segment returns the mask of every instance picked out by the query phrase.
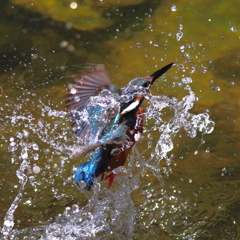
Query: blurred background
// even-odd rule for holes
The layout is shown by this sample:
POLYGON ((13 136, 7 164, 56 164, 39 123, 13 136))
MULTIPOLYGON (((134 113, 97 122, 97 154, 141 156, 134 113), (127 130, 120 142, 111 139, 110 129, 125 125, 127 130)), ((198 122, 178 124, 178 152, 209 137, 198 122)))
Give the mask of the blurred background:
MULTIPOLYGON (((237 0, 228 1, 172 0, 121 0, 117 1, 109 0, 57 0, 2 0, 0 4, 0 170, 0 221, 2 228, 2 237, 10 236, 15 239, 57 239, 240 239, 240 220, 239 201, 240 197, 239 122, 239 66, 240 18, 237 0), (187 77, 192 79, 190 86, 196 97, 191 103, 194 107, 188 111, 194 115, 206 113, 215 124, 214 130, 205 136, 200 132, 190 138, 182 128, 176 133, 172 132, 171 137, 172 148, 163 156, 155 151, 161 131, 155 125, 157 120, 152 117, 146 120, 145 131, 142 142, 135 148, 126 165, 125 174, 119 174, 112 188, 107 189, 107 182, 98 180, 91 192, 79 191, 72 182, 72 169, 88 159, 74 157, 72 153, 76 145, 65 107, 68 84, 74 81, 74 76, 81 70, 92 64, 104 64, 114 85, 120 88, 124 86, 134 77, 145 76, 171 62, 175 62, 176 66, 168 71, 165 77, 152 88, 152 94, 157 96, 164 95, 175 99, 179 102, 189 94, 183 86, 182 79, 187 77)), ((165 122, 170 121, 173 115, 171 108, 167 108, 162 111, 161 119, 165 122)), ((146 101, 144 107, 151 110, 151 105, 146 101)))

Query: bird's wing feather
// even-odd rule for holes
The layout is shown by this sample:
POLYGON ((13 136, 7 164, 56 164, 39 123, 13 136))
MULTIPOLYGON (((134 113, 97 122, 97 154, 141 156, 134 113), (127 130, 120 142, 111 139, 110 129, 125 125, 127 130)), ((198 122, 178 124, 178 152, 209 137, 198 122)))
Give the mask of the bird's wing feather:
POLYGON ((103 89, 107 89, 114 92, 114 87, 111 83, 106 73, 103 65, 96 65, 91 68, 89 72, 84 71, 80 72, 80 75, 75 78, 75 82, 69 90, 71 90, 67 98, 66 105, 67 109, 70 111, 73 129, 80 142, 84 142, 86 144, 92 144, 96 143, 101 136, 103 130, 109 122, 108 115, 108 108, 102 106, 100 101, 98 105, 99 98, 94 99, 94 102, 91 102, 91 98, 100 94, 103 89))
POLYGON ((111 85, 111 83, 105 71, 105 67, 102 65, 96 65, 91 68, 89 72, 85 71, 81 71, 79 75, 75 78, 75 82, 72 86, 70 90, 70 94, 67 97, 66 105, 68 110, 74 110, 81 111, 83 110, 86 103, 89 99, 91 96, 95 96, 99 94, 100 91, 104 89, 109 89, 111 85))

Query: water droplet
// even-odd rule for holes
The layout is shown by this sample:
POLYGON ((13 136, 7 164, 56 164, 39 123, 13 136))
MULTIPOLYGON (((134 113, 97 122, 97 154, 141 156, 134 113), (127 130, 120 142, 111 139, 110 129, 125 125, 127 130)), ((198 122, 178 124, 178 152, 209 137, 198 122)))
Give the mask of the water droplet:
POLYGON ((176 34, 176 37, 177 41, 181 41, 179 40, 183 37, 183 33, 181 31, 177 31, 179 32, 176 34))
POLYGON ((28 205, 30 205, 31 207, 32 203, 30 199, 29 199, 24 202, 23 203, 23 204, 28 205))
POLYGON ((49 165, 45 165, 45 169, 51 169, 51 166, 49 165))
POLYGON ((146 193, 146 197, 149 198, 153 197, 152 196, 152 194, 151 193, 147 191, 146 193))
POLYGON ((33 173, 37 174, 40 173, 41 169, 39 166, 34 166, 33 169, 33 173))
POLYGON ((187 84, 192 83, 192 79, 189 77, 184 77, 186 78, 182 78, 182 83, 187 84))
POLYGON ((70 207, 66 207, 65 210, 64 214, 67 215, 69 215, 71 210, 71 208, 70 207))
POLYGON ((34 154, 32 155, 34 160, 38 160, 39 158, 39 154, 34 154))
POLYGON ((74 88, 73 87, 70 91, 71 94, 76 94, 77 90, 74 88))
POLYGON ((16 135, 16 137, 21 139, 23 136, 23 134, 19 132, 17 132, 16 135))
POLYGON ((183 52, 184 52, 185 46, 183 45, 181 46, 180 47, 180 51, 183 52))
POLYGON ((39 146, 35 143, 32 143, 32 146, 33 150, 37 150, 35 151, 39 150, 39 146))
POLYGON ((79 102, 80 101, 80 97, 79 96, 75 96, 74 99, 75 102, 79 102))
POLYGON ((73 204, 72 206, 72 210, 74 214, 75 213, 79 212, 79 206, 77 204, 73 204))
POLYGON ((18 146, 16 142, 12 142, 9 144, 8 151, 13 152, 17 150, 18 148, 18 146))
POLYGON ((185 52, 184 55, 184 57, 190 58, 190 54, 185 52))
POLYGON ((172 4, 171 7, 171 11, 174 11, 172 12, 177 11, 177 9, 176 5, 172 4))
POLYGON ((29 132, 28 131, 24 129, 23 132, 23 134, 24 138, 28 138, 29 136, 29 132))
POLYGON ((60 47, 64 48, 68 46, 68 42, 64 40, 64 42, 63 40, 60 44, 60 47))
POLYGON ((34 60, 38 58, 38 54, 31 54, 31 59, 34 60))
POLYGON ((220 87, 216 86, 217 87, 212 87, 212 90, 216 91, 220 91, 221 90, 220 87))
POLYGON ((225 173, 227 173, 227 168, 225 166, 223 169, 222 167, 222 172, 225 173))
POLYGON ((22 159, 27 159, 28 157, 28 152, 26 147, 24 147, 21 152, 21 155, 22 159))
POLYGON ((230 30, 233 32, 235 32, 239 30, 235 27, 230 27, 230 30))
POLYGON ((76 9, 78 6, 79 5, 75 2, 71 2, 70 5, 71 10, 72 9, 76 9))
POLYGON ((136 45, 139 49, 140 48, 142 44, 140 43, 136 43, 136 45))
POLYGON ((161 215, 164 216, 165 214, 165 210, 163 209, 161 209, 161 215))
POLYGON ((81 188, 85 188, 87 185, 85 181, 81 180, 76 184, 81 188))

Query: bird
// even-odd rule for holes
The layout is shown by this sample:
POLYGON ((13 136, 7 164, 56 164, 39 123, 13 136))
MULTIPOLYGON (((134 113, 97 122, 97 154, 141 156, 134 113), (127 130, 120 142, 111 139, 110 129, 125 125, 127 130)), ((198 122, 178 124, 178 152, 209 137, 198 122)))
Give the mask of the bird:
POLYGON ((77 156, 87 155, 91 155, 90 159, 78 167, 74 175, 75 182, 78 188, 90 190, 95 180, 101 175, 103 180, 105 173, 112 172, 105 178, 109 180, 108 187, 111 186, 116 176, 112 171, 114 169, 125 164, 125 162, 135 143, 140 141, 143 130, 143 111, 142 103, 148 94, 153 83, 162 75, 172 67, 174 63, 171 63, 145 77, 138 77, 133 79, 124 87, 118 90, 111 83, 105 69, 104 65, 95 65, 90 67, 88 71, 80 71, 79 75, 75 77, 75 82, 69 86, 69 92, 66 102, 66 107, 69 112, 74 132, 77 138, 79 143, 85 145, 77 156))

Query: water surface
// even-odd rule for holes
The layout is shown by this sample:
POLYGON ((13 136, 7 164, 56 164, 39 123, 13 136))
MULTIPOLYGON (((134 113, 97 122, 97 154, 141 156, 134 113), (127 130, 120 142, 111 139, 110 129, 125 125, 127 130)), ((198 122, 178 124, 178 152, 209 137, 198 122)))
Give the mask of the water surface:
MULTIPOLYGON (((128 6, 115 6, 103 5, 100 16, 104 20, 101 26, 92 25, 87 31, 69 23, 68 15, 64 16, 66 21, 57 18, 49 11, 44 12, 32 9, 25 5, 17 5, 21 1, 1 2, 0 29, 1 33, 0 114, 1 177, 0 184, 0 223, 12 239, 30 239, 31 235, 38 239, 143 239, 214 239, 239 239, 239 233, 239 149, 239 38, 240 20, 237 1, 213 1, 204 3, 198 0, 186 1, 157 1, 153 3, 141 2, 128 6), (107 189, 107 182, 98 180, 91 192, 80 192, 72 183, 72 169, 88 159, 74 157, 73 153, 77 146, 69 122, 65 104, 68 83, 72 82, 78 71, 92 64, 105 64, 113 83, 120 88, 133 78, 139 76, 144 76, 173 61, 177 64, 152 89, 152 96, 144 105, 146 109, 146 124, 142 142, 137 145, 123 170, 119 174, 112 188, 107 189)), ((90 1, 86 1, 87 6, 91 6, 90 1)))

